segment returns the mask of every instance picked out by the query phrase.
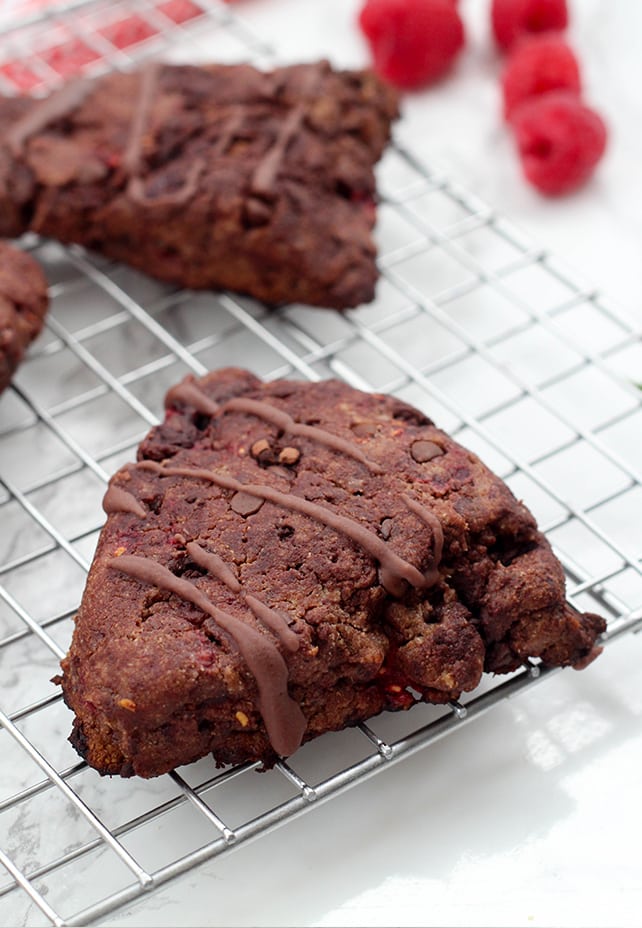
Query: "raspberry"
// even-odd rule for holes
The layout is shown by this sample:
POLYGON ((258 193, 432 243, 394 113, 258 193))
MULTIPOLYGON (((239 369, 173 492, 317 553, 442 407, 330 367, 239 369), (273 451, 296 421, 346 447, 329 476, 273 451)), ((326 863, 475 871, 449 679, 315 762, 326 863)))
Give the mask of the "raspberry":
POLYGON ((568 23, 568 13, 566 0, 492 0, 491 13, 492 26, 497 44, 504 50, 511 48, 517 40, 527 35, 547 31, 563 31, 568 23))
POLYGON ((40 53, 43 60, 55 71, 63 77, 77 76, 85 67, 100 58, 99 53, 80 39, 73 39, 49 48, 40 53))
POLYGON ((177 24, 181 24, 189 20, 200 16, 204 14, 204 10, 197 4, 189 0, 167 0, 158 4, 157 8, 167 17, 177 24))
POLYGON ((11 81, 14 86, 21 91, 27 92, 33 89, 43 82, 42 79, 35 71, 28 67, 22 59, 11 59, 0 66, 0 73, 11 81))
POLYGON ((539 36, 523 41, 510 53, 502 77, 502 85, 504 109, 504 117, 508 122, 517 108, 527 99, 556 90, 566 90, 579 94, 581 90, 580 70, 575 54, 564 40, 556 34, 539 36))
POLYGON ((543 193, 552 196, 568 193, 587 182, 606 149, 607 133, 603 120, 595 111, 585 105, 573 93, 558 91, 528 100, 517 110, 512 124, 524 174, 530 183, 543 193))
POLYGON ((462 21, 453 0, 367 0, 359 15, 359 24, 370 46, 375 69, 381 77, 402 89, 415 89, 435 81, 447 72, 464 44, 464 31, 462 21))
POLYGON ((111 42, 116 48, 123 49, 143 41, 156 34, 158 30, 139 15, 135 14, 124 19, 119 20, 100 30, 101 34, 111 42))

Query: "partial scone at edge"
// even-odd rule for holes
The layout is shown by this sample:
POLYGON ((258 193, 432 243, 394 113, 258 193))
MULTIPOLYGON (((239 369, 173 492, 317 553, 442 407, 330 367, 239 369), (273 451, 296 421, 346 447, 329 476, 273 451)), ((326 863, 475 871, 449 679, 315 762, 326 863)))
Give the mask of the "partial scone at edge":
POLYGON ((21 251, 8 242, 0 241, 0 393, 7 387, 30 345, 41 331, 49 303, 46 279, 40 266, 30 254, 21 251))
POLYGON ((195 289, 228 289, 249 294, 267 303, 300 302, 342 309, 372 300, 377 276, 373 236, 376 193, 373 168, 389 139, 391 122, 398 116, 396 94, 370 71, 337 71, 324 61, 260 71, 246 64, 187 66, 149 63, 137 70, 73 80, 43 100, 0 97, 0 235, 15 237, 29 230, 69 243, 78 243, 168 282, 195 289))
POLYGON ((362 393, 339 381, 262 383, 248 372, 228 368, 198 380, 188 377, 168 393, 166 419, 141 443, 137 463, 123 467, 113 478, 103 503, 107 514, 61 679, 65 699, 76 715, 71 742, 99 772, 151 777, 212 752, 218 763, 273 762, 319 734, 352 725, 386 709, 406 709, 416 701, 446 702, 475 687, 483 671, 510 672, 531 656, 553 665, 585 666, 599 651, 597 640, 606 625, 599 616, 574 612, 565 600, 563 571, 530 513, 476 457, 434 426, 423 414, 393 397, 362 393))

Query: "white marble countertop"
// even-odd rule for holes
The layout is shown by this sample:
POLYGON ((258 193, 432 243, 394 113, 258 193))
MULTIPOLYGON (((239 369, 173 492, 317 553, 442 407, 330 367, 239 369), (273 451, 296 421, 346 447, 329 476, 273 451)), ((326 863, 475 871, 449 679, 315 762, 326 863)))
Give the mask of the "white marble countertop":
MULTIPOLYGON (((642 763, 642 636, 629 636, 611 646, 605 656, 580 675, 569 671, 498 707, 483 719, 259 840, 207 864, 126 910, 104 920, 104 925, 157 926, 397 925, 402 926, 638 926, 642 907, 642 869, 639 862, 639 836, 642 831, 639 773, 642 763)), ((639 295, 642 289, 642 138, 639 87, 642 80, 642 5, 636 0, 576 0, 571 3, 573 22, 569 36, 583 63, 587 98, 602 111, 610 127, 610 148, 593 181, 573 197, 548 201, 526 186, 499 115, 498 61, 489 41, 486 0, 460 0, 468 29, 468 47, 453 77, 436 88, 406 98, 400 136, 456 181, 474 192, 579 271, 641 323, 639 295)), ((283 61, 326 56, 340 65, 362 65, 368 57, 354 24, 358 0, 240 0, 235 8, 261 37, 275 44, 283 61)))

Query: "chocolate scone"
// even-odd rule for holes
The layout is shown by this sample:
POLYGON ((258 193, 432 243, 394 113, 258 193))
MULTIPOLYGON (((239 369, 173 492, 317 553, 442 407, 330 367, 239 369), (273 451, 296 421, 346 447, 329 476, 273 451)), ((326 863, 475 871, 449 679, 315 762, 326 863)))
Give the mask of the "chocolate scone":
POLYGON ((386 709, 404 709, 421 700, 442 704, 477 686, 483 671, 512 671, 531 656, 547 664, 584 666, 597 655, 605 623, 599 616, 577 613, 566 603, 563 570, 529 512, 476 457, 437 428, 422 413, 393 397, 362 393, 339 381, 262 383, 246 371, 226 369, 197 380, 189 376, 168 392, 166 418, 140 445, 137 463, 124 466, 112 479, 104 499, 106 516, 61 679, 65 700, 76 714, 71 741, 83 757, 102 773, 152 777, 212 752, 218 763, 260 761, 268 766, 318 734, 352 725, 386 709))
POLYGON ((375 219, 375 181, 373 169, 389 138, 391 121, 398 115, 395 94, 368 71, 334 71, 326 61, 261 72, 248 65, 174 66, 152 63, 141 70, 73 81, 44 100, 0 98, 0 235, 16 236, 29 229, 62 241, 79 243, 161 279, 191 288, 229 288, 271 303, 296 301, 339 309, 372 300, 377 275, 372 230, 375 219))
POLYGON ((43 271, 34 258, 5 242, 0 241, 0 393, 6 388, 29 346, 41 331, 48 306, 47 284, 43 271))

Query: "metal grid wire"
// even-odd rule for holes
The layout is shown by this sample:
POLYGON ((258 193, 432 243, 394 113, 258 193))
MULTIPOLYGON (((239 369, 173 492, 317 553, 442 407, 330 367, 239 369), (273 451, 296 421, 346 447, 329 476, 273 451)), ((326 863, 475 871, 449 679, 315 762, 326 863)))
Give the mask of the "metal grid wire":
MULTIPOLYGON (((360 388, 391 392, 419 407, 486 461, 533 510, 566 569, 570 602, 609 617, 607 640, 642 627, 642 562, 633 527, 642 523, 639 437, 642 432, 642 396, 634 381, 642 369, 642 335, 592 289, 569 274, 547 251, 536 248, 491 209, 418 160, 397 141, 379 165, 380 208, 378 226, 381 279, 375 302, 345 314, 290 305, 271 311, 252 300, 228 294, 183 292, 87 253, 28 236, 21 243, 42 261, 51 284, 52 308, 46 328, 0 403, 0 750, 0 858, 9 874, 0 884, 0 910, 4 924, 86 924, 187 870, 284 822, 478 717, 500 701, 554 672, 532 664, 507 678, 489 679, 460 705, 416 707, 310 743, 256 782, 253 765, 216 770, 209 758, 151 782, 102 779, 77 758, 66 740, 71 718, 49 681, 67 648, 86 573, 104 516, 99 506, 109 474, 134 455, 137 443, 161 414, 164 391, 184 375, 233 363, 248 366, 264 378, 337 376, 360 388)), ((4 91, 45 89, 63 80, 65 55, 51 50, 70 42, 85 73, 130 66, 146 54, 177 60, 212 57, 268 63, 272 52, 221 4, 143 0, 137 3, 58 3, 19 31, 4 25, 0 80, 4 91)))

